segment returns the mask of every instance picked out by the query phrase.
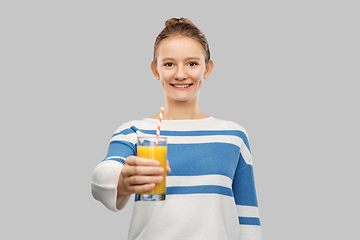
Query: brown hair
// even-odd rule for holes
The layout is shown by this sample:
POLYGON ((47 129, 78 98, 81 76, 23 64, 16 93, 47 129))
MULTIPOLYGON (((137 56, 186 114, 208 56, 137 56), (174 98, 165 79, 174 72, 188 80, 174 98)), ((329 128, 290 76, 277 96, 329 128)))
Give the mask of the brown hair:
POLYGON ((205 62, 208 63, 210 59, 210 54, 209 45, 205 36, 200 30, 199 28, 194 25, 191 21, 185 18, 170 18, 172 19, 168 19, 165 23, 165 28, 160 32, 155 41, 154 48, 154 54, 153 61, 156 65, 157 58, 156 60, 156 53, 157 49, 159 46, 160 42, 166 38, 176 35, 181 36, 185 36, 190 37, 199 42, 203 48, 205 52, 205 62))

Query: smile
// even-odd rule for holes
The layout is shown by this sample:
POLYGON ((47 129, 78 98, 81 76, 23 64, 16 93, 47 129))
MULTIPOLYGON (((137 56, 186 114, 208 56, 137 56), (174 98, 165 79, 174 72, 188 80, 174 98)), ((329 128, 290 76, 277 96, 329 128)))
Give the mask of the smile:
POLYGON ((190 86, 194 84, 169 84, 172 86, 176 88, 182 88, 182 89, 190 87, 190 86))

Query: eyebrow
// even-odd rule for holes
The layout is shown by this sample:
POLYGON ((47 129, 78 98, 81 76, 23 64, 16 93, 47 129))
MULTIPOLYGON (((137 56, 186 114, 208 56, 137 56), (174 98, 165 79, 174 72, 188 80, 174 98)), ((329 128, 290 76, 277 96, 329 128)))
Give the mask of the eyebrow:
POLYGON ((184 60, 188 61, 191 60, 195 60, 200 61, 201 59, 197 57, 189 57, 184 60))
MULTIPOLYGON (((184 59, 186 60, 184 61, 195 60, 200 61, 201 59, 197 57, 189 57, 184 59)), ((174 59, 169 57, 167 57, 160 60, 163 62, 167 61, 171 60, 169 61, 174 61, 174 59)))

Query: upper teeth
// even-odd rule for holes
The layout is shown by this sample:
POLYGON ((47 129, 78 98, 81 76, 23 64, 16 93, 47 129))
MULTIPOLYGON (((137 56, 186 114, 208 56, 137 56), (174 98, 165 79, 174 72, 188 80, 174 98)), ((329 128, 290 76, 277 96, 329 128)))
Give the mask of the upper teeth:
POLYGON ((189 85, 173 85, 176 87, 181 88, 185 88, 191 86, 189 85))

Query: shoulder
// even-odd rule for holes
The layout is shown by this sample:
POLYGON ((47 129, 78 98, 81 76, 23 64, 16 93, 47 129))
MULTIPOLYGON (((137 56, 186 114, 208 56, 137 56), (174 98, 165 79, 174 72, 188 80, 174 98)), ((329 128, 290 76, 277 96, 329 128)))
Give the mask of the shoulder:
POLYGON ((156 121, 153 120, 148 118, 144 118, 146 119, 138 120, 133 120, 123 123, 116 129, 115 133, 119 133, 125 131, 135 132, 139 129, 142 129, 153 128, 155 124, 156 126, 156 121))
POLYGON ((241 138, 242 142, 243 145, 244 143, 249 151, 250 151, 250 147, 248 134, 245 128, 237 123, 231 121, 216 119, 216 120, 220 126, 221 125, 223 129, 229 133, 230 135, 235 136, 239 138, 241 138))
POLYGON ((214 125, 216 125, 219 129, 228 130, 236 131, 240 131, 246 134, 247 136, 247 132, 245 128, 241 125, 232 121, 219 119, 215 118, 213 118, 214 125))

